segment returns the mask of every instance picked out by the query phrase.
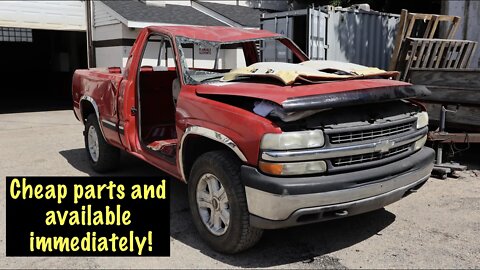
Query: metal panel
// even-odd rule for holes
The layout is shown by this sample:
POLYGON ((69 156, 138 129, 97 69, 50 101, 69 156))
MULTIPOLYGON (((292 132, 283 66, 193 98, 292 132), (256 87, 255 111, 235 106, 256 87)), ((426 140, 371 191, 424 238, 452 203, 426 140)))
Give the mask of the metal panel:
MULTIPOLYGON (((271 14, 264 14, 261 21, 261 29, 262 29, 281 34, 293 40, 295 26, 294 21, 295 16, 306 16, 307 12, 306 10, 301 10, 302 11, 283 12, 271 14)), ((263 43, 262 48, 262 61, 267 62, 275 61, 284 62, 293 62, 293 56, 291 52, 288 52, 287 48, 282 44, 276 41, 268 41, 263 43)))
POLYGON ((327 59, 339 61, 348 62, 387 69, 393 50, 397 25, 399 21, 399 15, 371 11, 355 10, 343 8, 335 8, 327 7, 323 10, 328 13, 328 28, 327 43, 329 46, 327 52, 327 59))
POLYGON ((327 35, 327 19, 328 15, 320 10, 309 9, 308 13, 309 19, 308 26, 309 28, 308 35, 308 55, 310 59, 315 60, 325 60, 327 52, 328 46, 326 43, 327 35))
MULTIPOLYGON (((370 11, 359 10, 347 8, 335 8, 331 6, 325 6, 318 9, 310 9, 276 13, 264 15, 261 23, 262 29, 283 34, 292 39, 295 35, 293 31, 300 28, 295 26, 295 16, 307 16, 307 36, 307 53, 311 59, 320 60, 331 60, 354 63, 387 69, 393 49, 397 25, 399 21, 399 15, 370 11)), ((273 44, 266 44, 263 48, 263 61, 291 61, 291 58, 285 56, 283 51, 273 44)))
POLYGON ((0 26, 7 27, 56 30, 85 31, 86 30, 85 7, 84 1, 0 1, 0 26))

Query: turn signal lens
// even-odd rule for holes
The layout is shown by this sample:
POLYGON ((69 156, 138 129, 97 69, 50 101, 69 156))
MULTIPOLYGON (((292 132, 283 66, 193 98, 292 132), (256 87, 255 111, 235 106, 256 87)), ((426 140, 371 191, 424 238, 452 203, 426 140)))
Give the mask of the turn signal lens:
POLYGON ((426 135, 419 140, 415 142, 414 146, 414 150, 416 151, 422 148, 425 144, 427 140, 427 135, 426 135))
POLYGON ((260 170, 267 174, 276 175, 284 175, 282 176, 294 175, 313 174, 322 173, 327 170, 327 164, 323 161, 300 162, 298 163, 273 163, 261 161, 260 160, 259 165, 260 170))
POLYGON ((274 175, 281 175, 283 170, 283 166, 282 164, 274 163, 269 163, 260 161, 259 164, 260 170, 266 173, 274 175))

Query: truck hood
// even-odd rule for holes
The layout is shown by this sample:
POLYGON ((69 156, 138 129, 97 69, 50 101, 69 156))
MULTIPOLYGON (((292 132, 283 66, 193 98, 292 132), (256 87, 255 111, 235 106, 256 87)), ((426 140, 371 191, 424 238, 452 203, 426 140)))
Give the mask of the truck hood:
POLYGON ((290 85, 283 85, 263 83, 243 82, 220 82, 198 85, 196 89, 197 94, 204 96, 213 95, 221 95, 249 97, 264 100, 268 100, 278 104, 287 112, 317 109, 322 109, 379 102, 409 98, 422 97, 430 94, 430 92, 425 86, 414 86, 408 83, 394 80, 382 79, 360 79, 356 80, 348 80, 328 82, 316 84, 290 85))

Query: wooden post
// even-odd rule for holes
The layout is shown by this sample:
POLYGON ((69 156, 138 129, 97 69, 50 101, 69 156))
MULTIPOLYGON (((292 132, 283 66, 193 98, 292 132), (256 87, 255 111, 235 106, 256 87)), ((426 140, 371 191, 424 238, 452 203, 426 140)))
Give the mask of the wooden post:
POLYGON ((402 9, 397 31, 394 45, 394 49, 390 63, 388 70, 392 71, 396 69, 396 67, 400 51, 404 36, 405 27, 406 19, 408 15, 408 11, 406 9, 402 9))

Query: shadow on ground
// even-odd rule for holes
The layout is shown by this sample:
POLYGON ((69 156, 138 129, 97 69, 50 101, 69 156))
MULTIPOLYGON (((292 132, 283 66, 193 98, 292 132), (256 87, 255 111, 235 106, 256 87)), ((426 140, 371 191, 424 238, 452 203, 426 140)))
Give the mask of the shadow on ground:
MULTIPOLYGON (((120 164, 119 169, 106 175, 113 176, 165 176, 166 174, 145 162, 133 156, 126 153, 122 152, 120 164)), ((97 176, 101 174, 95 172, 91 167, 88 160, 86 151, 83 147, 78 149, 74 149, 61 151, 58 153, 65 158, 70 165, 79 171, 87 174, 91 176, 97 176)))
MULTIPOLYGON (((383 209, 373 212, 343 219, 279 230, 266 231, 262 239, 254 248, 237 255, 223 255, 211 250, 201 239, 191 220, 188 204, 187 186, 179 181, 171 181, 171 208, 170 212, 171 224, 171 237, 195 249, 212 258, 236 267, 268 267, 301 262, 317 268, 344 268, 336 259, 327 254, 352 246, 371 237, 378 237, 381 231, 395 221, 395 215, 383 209)), ((145 176, 166 176, 161 171, 138 159, 127 154, 122 154, 120 169, 111 175, 124 176, 130 175, 145 176)), ((99 175, 91 170, 84 148, 61 151, 60 153, 74 168, 89 175, 99 175)))
POLYGON ((73 106, 70 95, 68 99, 64 97, 44 96, 37 94, 26 93, 19 89, 14 89, 24 95, 18 94, 14 97, 8 96, 0 101, 0 114, 21 113, 32 112, 54 111, 59 110, 72 110, 73 106))
POLYGON ((329 221, 321 223, 278 230, 265 231, 262 240, 253 248, 238 255, 222 255, 211 250, 202 242, 190 219, 189 213, 187 209, 182 209, 180 215, 171 209, 171 237, 201 251, 204 254, 222 262, 237 267, 246 267, 261 268, 296 263, 315 264, 315 268, 323 268, 319 263, 327 264, 328 268, 342 268, 342 265, 334 258, 327 255, 331 253, 351 246, 372 237, 379 237, 381 231, 392 223, 395 219, 395 215, 383 209, 373 212, 340 220, 329 221))

